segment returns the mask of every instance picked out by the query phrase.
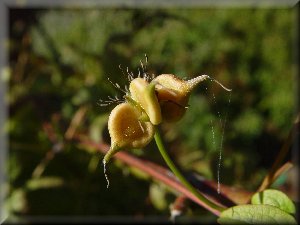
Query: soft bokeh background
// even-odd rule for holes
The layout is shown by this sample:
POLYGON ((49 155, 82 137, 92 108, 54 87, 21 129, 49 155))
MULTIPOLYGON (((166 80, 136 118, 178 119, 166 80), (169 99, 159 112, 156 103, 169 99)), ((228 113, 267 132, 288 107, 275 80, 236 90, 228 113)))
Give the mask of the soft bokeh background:
MULTIPOLYGON (((101 163, 103 155, 85 148, 75 142, 65 140, 74 131, 69 126, 76 116, 81 122, 75 133, 85 134, 96 142, 109 142, 107 131, 107 119, 112 107, 101 107, 96 103, 101 99, 122 94, 107 81, 107 77, 123 86, 128 83, 118 65, 137 74, 140 60, 145 60, 144 53, 149 57, 148 70, 150 74, 172 73, 187 78, 202 74, 208 74, 234 90, 231 95, 214 83, 204 82, 192 94, 188 111, 182 120, 175 124, 162 124, 161 130, 171 155, 185 171, 195 171, 208 179, 216 180, 219 151, 222 135, 222 128, 219 120, 227 117, 223 141, 223 156, 220 175, 222 183, 252 191, 257 189, 288 135, 295 116, 295 65, 293 48, 295 43, 295 8, 262 8, 252 9, 238 8, 212 9, 147 8, 133 9, 119 8, 71 9, 27 9, 9 9, 9 55, 10 69, 8 98, 9 104, 9 118, 6 125, 9 135, 9 190, 5 207, 11 218, 22 220, 23 216, 106 216, 127 216, 131 218, 146 218, 150 216, 169 217, 169 207, 176 197, 167 187, 150 179, 143 179, 137 171, 115 160, 109 166, 110 187, 107 191, 101 163)), ((145 151, 133 151, 131 153, 164 165, 155 146, 152 142, 145 151)), ((199 222, 216 220, 212 214, 191 203, 187 215, 197 217, 199 222)), ((287 174, 281 177, 274 187, 283 188, 290 193, 294 192, 287 174)))

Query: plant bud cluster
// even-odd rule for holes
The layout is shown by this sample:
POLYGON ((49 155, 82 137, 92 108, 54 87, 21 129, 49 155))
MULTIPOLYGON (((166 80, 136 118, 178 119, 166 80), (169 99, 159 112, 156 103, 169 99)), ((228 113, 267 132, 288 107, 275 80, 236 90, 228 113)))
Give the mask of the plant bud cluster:
POLYGON ((187 109, 189 97, 191 92, 200 82, 211 78, 205 74, 189 80, 184 80, 172 74, 163 74, 158 76, 149 82, 144 78, 139 77, 134 79, 130 82, 129 91, 125 97, 127 101, 116 106, 112 111, 109 117, 108 126, 109 132, 111 139, 111 145, 110 149, 105 156, 103 162, 107 163, 114 154, 119 151, 125 149, 143 148, 152 140, 155 132, 155 126, 163 122, 176 122, 182 118, 187 109))

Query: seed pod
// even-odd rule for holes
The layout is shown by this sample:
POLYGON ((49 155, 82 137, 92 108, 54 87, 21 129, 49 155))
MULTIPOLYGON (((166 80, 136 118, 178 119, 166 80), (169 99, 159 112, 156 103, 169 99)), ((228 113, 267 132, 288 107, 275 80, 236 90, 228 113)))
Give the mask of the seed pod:
POLYGON ((152 139, 154 135, 154 126, 149 122, 145 122, 138 120, 142 116, 142 112, 136 107, 129 103, 121 103, 114 108, 111 113, 109 117, 108 124, 108 128, 111 139, 111 145, 110 149, 106 154, 103 161, 106 163, 109 161, 113 154, 114 154, 120 150, 125 149, 142 148, 146 146, 152 139))
POLYGON ((169 122, 173 122, 177 121, 182 118, 187 108, 190 94, 194 87, 202 81, 203 81, 210 77, 206 75, 199 76, 190 80, 184 80, 179 78, 172 74, 162 74, 153 79, 151 83, 155 83, 155 88, 159 104, 160 104, 162 116, 163 120, 169 122))
POLYGON ((141 106, 148 116, 150 121, 153 125, 157 125, 161 123, 162 119, 160 106, 155 93, 155 83, 153 83, 149 84, 147 81, 142 78, 135 78, 130 84, 129 91, 130 89, 131 98, 137 102, 141 106))

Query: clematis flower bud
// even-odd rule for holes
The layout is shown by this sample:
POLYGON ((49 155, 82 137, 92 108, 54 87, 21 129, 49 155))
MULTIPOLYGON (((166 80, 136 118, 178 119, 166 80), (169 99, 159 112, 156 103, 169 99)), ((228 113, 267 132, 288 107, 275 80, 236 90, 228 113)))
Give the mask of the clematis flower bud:
POLYGON ((111 113, 109 117, 108 124, 108 128, 111 139, 111 145, 110 149, 106 154, 103 160, 104 164, 108 162, 112 156, 114 154, 120 150, 125 149, 143 148, 151 141, 154 135, 154 125, 150 122, 146 122, 139 120, 142 115, 142 111, 141 111, 131 103, 121 103, 114 108, 111 113))

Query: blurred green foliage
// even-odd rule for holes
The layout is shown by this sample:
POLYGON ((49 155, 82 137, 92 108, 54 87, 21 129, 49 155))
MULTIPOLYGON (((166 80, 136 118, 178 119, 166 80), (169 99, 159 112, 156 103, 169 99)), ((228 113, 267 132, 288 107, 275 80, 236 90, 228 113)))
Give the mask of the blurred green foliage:
MULTIPOLYGON (((221 183, 255 190, 270 167, 289 132, 294 117, 295 95, 293 49, 295 26, 294 21, 295 13, 294 9, 243 9, 237 8, 229 9, 176 9, 137 9, 108 8, 100 9, 10 9, 10 75, 8 98, 10 115, 7 126, 9 134, 9 191, 6 207, 10 215, 17 218, 23 215, 97 215, 101 216, 116 215, 128 215, 139 218, 155 215, 168 215, 169 206, 176 197, 164 186, 156 183, 136 171, 117 161, 109 165, 110 187, 107 191, 101 163, 102 156, 72 142, 67 142, 47 161, 47 153, 64 139, 64 134, 76 112, 83 107, 87 107, 87 115, 79 128, 79 132, 88 134, 92 140, 109 142, 106 125, 111 107, 99 107, 97 101, 114 95, 123 96, 107 81, 107 77, 123 86, 129 83, 119 68, 120 64, 125 72, 127 67, 136 74, 145 53, 149 56, 148 73, 153 74, 169 73, 188 78, 203 74, 208 74, 234 90, 230 95, 214 83, 204 82, 191 96, 189 109, 183 119, 175 124, 163 124, 161 128, 171 155, 182 168, 196 172, 210 179, 216 179, 219 148, 223 139, 223 158, 221 168, 221 183), (54 126, 54 140, 50 140, 42 126, 47 122, 54 126), (222 128, 225 117, 226 121, 224 136, 222 128), (38 167, 43 172, 35 176, 38 167)), ((163 163, 155 146, 152 142, 145 151, 132 152, 156 162, 163 163)), ((209 221, 215 221, 214 217, 204 210, 194 207, 193 213, 209 221)))

